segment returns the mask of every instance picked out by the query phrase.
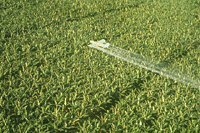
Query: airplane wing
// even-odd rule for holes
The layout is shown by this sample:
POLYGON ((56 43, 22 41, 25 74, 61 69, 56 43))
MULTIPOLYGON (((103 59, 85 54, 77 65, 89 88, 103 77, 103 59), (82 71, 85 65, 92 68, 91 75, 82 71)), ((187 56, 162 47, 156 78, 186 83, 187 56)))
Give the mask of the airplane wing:
POLYGON ((90 43, 93 43, 87 46, 94 47, 96 46, 99 47, 107 48, 110 44, 109 43, 105 43, 105 40, 103 39, 97 42, 91 40, 90 43))

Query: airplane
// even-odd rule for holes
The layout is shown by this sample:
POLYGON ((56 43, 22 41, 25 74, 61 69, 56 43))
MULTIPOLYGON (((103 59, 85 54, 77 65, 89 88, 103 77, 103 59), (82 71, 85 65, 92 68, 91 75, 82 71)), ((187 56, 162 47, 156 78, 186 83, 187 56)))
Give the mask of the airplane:
POLYGON ((87 46, 91 47, 100 46, 100 47, 107 48, 110 44, 105 42, 105 40, 103 39, 97 42, 91 40, 90 43, 93 43, 87 46))

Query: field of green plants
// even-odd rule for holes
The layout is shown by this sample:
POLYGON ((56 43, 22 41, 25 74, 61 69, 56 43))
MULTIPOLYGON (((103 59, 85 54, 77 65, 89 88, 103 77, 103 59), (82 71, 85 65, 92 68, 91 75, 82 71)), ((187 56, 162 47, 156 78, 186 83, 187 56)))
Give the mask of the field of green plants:
POLYGON ((88 47, 90 40, 98 41, 104 39, 111 44, 146 56, 168 62, 171 65, 183 66, 189 70, 195 70, 199 78, 200 68, 200 0, 89 0, 0 0, 0 132, 82 132, 87 133, 92 132, 96 133, 113 132, 200 132, 200 89, 191 87, 129 63, 92 48, 88 47))

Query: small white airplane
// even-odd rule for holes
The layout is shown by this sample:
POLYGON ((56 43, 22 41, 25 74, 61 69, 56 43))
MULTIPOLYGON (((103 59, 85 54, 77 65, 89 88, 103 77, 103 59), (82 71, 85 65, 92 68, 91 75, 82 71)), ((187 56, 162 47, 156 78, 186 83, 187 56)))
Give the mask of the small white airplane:
POLYGON ((103 39, 97 42, 91 40, 90 43, 93 43, 87 46, 91 47, 100 46, 100 47, 107 48, 110 44, 105 42, 105 40, 103 39))

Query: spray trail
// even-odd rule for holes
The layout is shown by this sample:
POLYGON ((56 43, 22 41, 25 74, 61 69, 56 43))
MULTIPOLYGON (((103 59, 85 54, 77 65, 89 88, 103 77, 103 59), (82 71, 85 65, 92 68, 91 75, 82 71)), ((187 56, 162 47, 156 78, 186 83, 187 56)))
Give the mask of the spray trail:
POLYGON ((117 57, 131 63, 146 69, 157 73, 175 80, 185 84, 196 88, 200 88, 200 80, 198 76, 195 76, 199 74, 198 73, 194 74, 192 72, 184 73, 183 74, 183 69, 185 68, 180 69, 169 67, 165 64, 159 61, 157 61, 147 57, 141 55, 124 49, 117 47, 108 43, 107 42, 106 44, 104 39, 97 42, 93 41, 89 41, 93 44, 87 45, 89 46, 109 54, 113 56, 117 57))

